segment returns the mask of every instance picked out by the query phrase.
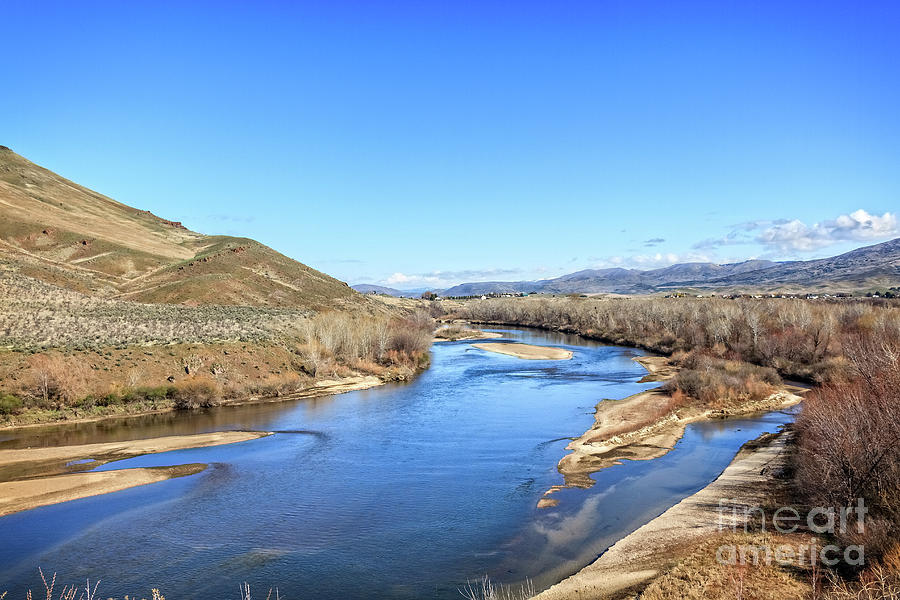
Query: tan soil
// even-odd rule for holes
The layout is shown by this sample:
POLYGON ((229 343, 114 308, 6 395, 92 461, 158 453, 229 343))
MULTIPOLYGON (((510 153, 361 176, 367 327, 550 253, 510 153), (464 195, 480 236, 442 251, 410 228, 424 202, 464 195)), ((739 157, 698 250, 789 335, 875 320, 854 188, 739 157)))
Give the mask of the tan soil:
POLYGON ((140 455, 192 448, 206 447, 234 443, 256 439, 270 435, 268 432, 224 431, 189 435, 180 435, 127 441, 65 446, 0 450, 0 467, 18 463, 53 461, 62 462, 92 458, 105 462, 140 455))
POLYGON ((138 468, 100 472, 78 473, 33 479, 0 483, 0 516, 41 506, 109 493, 133 487, 198 473, 207 467, 203 464, 189 464, 167 467, 138 468))
POLYGON ((532 345, 528 344, 506 343, 488 343, 484 344, 473 344, 473 347, 484 350, 517 357, 518 358, 534 360, 564 360, 572 358, 573 352, 565 349, 532 345))

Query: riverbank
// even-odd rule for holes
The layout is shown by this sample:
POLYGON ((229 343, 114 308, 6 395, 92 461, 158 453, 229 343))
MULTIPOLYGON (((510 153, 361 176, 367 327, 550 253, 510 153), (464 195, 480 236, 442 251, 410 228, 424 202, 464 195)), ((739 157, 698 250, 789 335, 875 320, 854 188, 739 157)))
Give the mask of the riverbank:
MULTIPOLYGON (((596 405, 594 423, 590 429, 567 445, 568 453, 559 461, 558 469, 564 478, 564 484, 550 488, 538 502, 538 508, 547 508, 559 504, 551 495, 566 487, 590 488, 594 483, 591 474, 625 460, 650 460, 667 454, 682 437, 687 425, 697 421, 726 418, 788 408, 800 402, 803 389, 787 386, 759 401, 745 403, 738 407, 708 409, 696 406, 679 406, 664 387, 660 386, 619 400, 604 400, 596 405)), ((667 357, 649 356, 635 358, 649 373, 641 381, 666 381, 676 376, 679 370, 667 357)))
POLYGON ((519 343, 509 343, 497 342, 495 343, 484 343, 472 344, 472 347, 487 351, 516 357, 521 359, 532 360, 567 360, 572 358, 573 352, 565 349, 527 344, 519 343))
POLYGON ((706 487, 682 501, 613 545, 596 560, 573 575, 535 596, 535 600, 572 600, 584 598, 610 598, 631 597, 668 569, 692 553, 697 544, 718 534, 721 522, 730 532, 734 527, 743 530, 747 517, 742 507, 763 505, 777 482, 775 477, 787 467, 790 432, 767 435, 746 444, 720 476, 706 487), (723 513, 720 507, 720 499, 728 499, 723 513))
POLYGON ((13 513, 53 504, 119 491, 130 488, 199 473, 206 469, 206 464, 188 464, 165 467, 137 468, 132 469, 62 475, 36 479, 0 483, 0 517, 13 513))
MULTIPOLYGON (((37 427, 54 424, 71 424, 95 422, 107 420, 166 413, 181 410, 174 401, 166 399, 143 402, 127 403, 108 406, 96 406, 86 410, 71 409, 53 410, 37 410, 15 416, 0 426, 0 431, 5 431, 37 427)), ((314 380, 311 385, 296 390, 264 395, 251 395, 219 399, 213 406, 236 406, 252 404, 276 402, 324 396, 367 389, 388 383, 407 379, 407 377, 390 374, 388 376, 356 375, 338 378, 314 380)))
POLYGON ((183 435, 118 442, 7 450, 0 451, 0 516, 37 507, 116 491, 163 480, 198 473, 207 468, 203 463, 163 467, 126 469, 101 472, 71 472, 96 468, 109 462, 138 456, 191 448, 208 447, 254 440, 271 434, 267 432, 226 431, 191 435, 183 435))

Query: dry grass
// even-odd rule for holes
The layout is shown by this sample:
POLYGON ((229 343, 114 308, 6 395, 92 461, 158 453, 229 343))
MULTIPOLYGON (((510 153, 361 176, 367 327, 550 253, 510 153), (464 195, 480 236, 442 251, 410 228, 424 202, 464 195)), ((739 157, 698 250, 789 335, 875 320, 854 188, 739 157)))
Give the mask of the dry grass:
POLYGON ((671 600, 675 599, 696 600, 808 600, 812 590, 812 578, 802 570, 771 564, 722 564, 716 558, 716 549, 722 545, 747 546, 776 546, 784 541, 767 535, 740 535, 718 536, 702 544, 694 551, 649 585, 640 596, 641 600, 671 600))
POLYGON ((900 600, 900 575, 887 569, 880 565, 866 571, 855 581, 847 581, 835 576, 831 576, 830 588, 824 592, 823 600, 900 600))
POLYGON ((182 225, 120 203, 78 185, 32 163, 8 149, 0 148, 0 256, 10 268, 44 281, 99 297, 120 296, 144 302, 202 305, 231 305, 321 309, 341 306, 362 309, 372 304, 343 283, 250 239, 225 236, 207 236, 187 230, 182 225))
POLYGON ((0 347, 27 351, 57 348, 87 349, 114 346, 184 343, 208 343, 224 341, 259 342, 297 334, 297 323, 312 315, 307 311, 286 309, 228 306, 189 307, 163 304, 144 304, 99 298, 49 285, 40 281, 0 270, 0 296, 5 300, 0 306, 0 347))
MULTIPOLYGON (((64 585, 61 589, 57 589, 57 576, 55 572, 49 580, 39 567, 39 572, 44 590, 40 590, 46 600, 101 600, 102 596, 98 595, 99 580, 92 585, 89 578, 83 587, 75 584, 64 585)), ((251 585, 246 582, 239 584, 240 600, 252 600, 251 585)), ((279 588, 269 588, 264 600, 281 600, 279 588)), ((157 589, 151 589, 150 599, 142 597, 141 600, 166 600, 164 595, 157 589)), ((27 590, 25 600, 32 600, 37 597, 31 590, 27 590)), ((125 595, 122 600, 138 600, 138 596, 125 595)), ((0 595, 0 600, 7 600, 7 593, 3 591, 0 595)), ((116 600, 112 597, 107 600, 116 600)))
POLYGON ((691 352, 673 357, 673 362, 681 368, 674 378, 668 381, 665 387, 671 392, 680 391, 685 395, 696 400, 704 408, 721 409, 741 406, 749 402, 759 401, 774 393, 781 384, 781 379, 774 369, 756 366, 745 362, 722 359, 696 350, 691 352))
POLYGON ((467 600, 526 600, 534 596, 536 592, 533 583, 529 580, 520 586, 508 586, 493 583, 486 575, 483 578, 475 582, 469 582, 463 589, 459 590, 461 596, 467 600))
MULTIPOLYGON (((48 579, 39 567, 39 572, 43 587, 38 593, 44 595, 45 600, 102 600, 98 594, 99 580, 92 585, 89 578, 83 587, 75 584, 64 584, 61 589, 57 588, 57 576, 56 572, 48 579)), ((158 589, 153 589, 149 600, 166 600, 158 589)), ((37 597, 30 589, 26 592, 26 600, 32 600, 37 597)), ((126 595, 123 600, 137 600, 136 595, 130 598, 126 595)), ((3 592, 0 596, 0 600, 6 600, 7 593, 3 592)), ((108 600, 116 600, 111 598, 108 600)))
POLYGON ((474 331, 467 327, 456 324, 452 324, 447 326, 439 328, 434 335, 437 338, 455 341, 473 335, 474 331))
MULTIPOLYGON (((0 420, 17 424, 181 408, 196 409, 246 397, 276 397, 313 387, 316 379, 374 375, 384 380, 405 380, 428 364, 433 322, 427 314, 413 312, 405 316, 386 314, 349 314, 335 311, 311 316, 299 315, 272 326, 267 339, 252 342, 203 340, 190 342, 52 349, 41 351, 0 352, 0 420)), ((121 327, 128 327, 129 320, 115 321, 121 327)), ((202 313, 212 310, 208 307, 194 310, 202 313)))

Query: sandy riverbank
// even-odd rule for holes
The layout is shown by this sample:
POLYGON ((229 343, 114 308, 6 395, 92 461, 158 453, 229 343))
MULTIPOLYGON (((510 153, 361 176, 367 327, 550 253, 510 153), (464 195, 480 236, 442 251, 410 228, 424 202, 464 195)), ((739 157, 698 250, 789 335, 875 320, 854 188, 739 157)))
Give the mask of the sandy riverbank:
MULTIPOLYGON (((596 405, 594 425, 590 429, 567 445, 568 454, 561 459, 558 465, 559 472, 564 476, 564 484, 550 488, 539 501, 538 508, 552 507, 559 503, 551 496, 564 487, 591 487, 594 483, 591 474, 625 460, 650 460, 667 454, 682 437, 688 424, 698 421, 758 413, 787 408, 800 402, 799 389, 786 387, 760 401, 748 403, 737 409, 717 410, 688 407, 672 412, 669 408, 670 396, 661 386, 620 400, 604 400, 596 405)), ((679 370, 665 357, 641 357, 633 359, 650 372, 640 381, 665 381, 675 376, 679 370)))
POLYGON ((200 472, 207 465, 195 464, 153 468, 139 468, 100 472, 70 472, 74 470, 92 469, 109 462, 146 454, 235 443, 257 439, 271 434, 267 432, 227 431, 201 434, 172 436, 117 442, 10 450, 0 450, 0 476, 4 481, 0 482, 0 516, 36 507, 110 492, 200 472))
POLYGON ((126 441, 64 446, 0 450, 0 468, 20 463, 70 462, 76 460, 92 459, 97 462, 107 462, 140 455, 192 448, 206 447, 247 441, 270 435, 268 432, 242 431, 224 431, 189 435, 179 435, 126 441))
POLYGON ((790 433, 763 436, 757 443, 748 443, 718 478, 705 488, 687 498, 612 546, 595 561, 580 571, 536 596, 535 600, 572 600, 586 598, 616 598, 635 593, 690 551, 692 545, 719 532, 720 514, 727 516, 723 522, 728 527, 743 525, 744 510, 731 511, 728 506, 744 507, 762 504, 771 487, 774 474, 782 471, 787 462, 786 446, 790 433), (723 514, 719 512, 720 499, 729 499, 723 514))
POLYGON ((166 467, 137 468, 100 472, 78 473, 0 483, 0 517, 12 513, 52 504, 119 491, 125 489, 198 473, 203 471, 207 465, 203 464, 189 464, 166 467))
POLYGON ((496 343, 472 344, 473 347, 483 350, 512 356, 523 359, 536 360, 564 360, 572 358, 573 352, 565 349, 516 343, 508 343, 498 342, 496 343))

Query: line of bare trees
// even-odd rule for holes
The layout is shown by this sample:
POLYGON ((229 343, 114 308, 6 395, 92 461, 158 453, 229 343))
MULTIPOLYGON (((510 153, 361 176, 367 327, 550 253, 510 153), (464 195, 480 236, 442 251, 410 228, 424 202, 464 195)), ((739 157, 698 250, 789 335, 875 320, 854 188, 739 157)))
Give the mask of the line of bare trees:
POLYGON ((841 543, 864 545, 869 558, 900 555, 900 427, 900 334, 892 335, 856 335, 844 341, 843 347, 848 363, 848 378, 820 386, 806 398, 802 412, 796 423, 798 441, 796 482, 803 497, 813 506, 852 507, 862 497, 870 514, 863 532, 853 527, 836 535, 841 543))
POLYGON ((495 299, 467 302, 455 313, 460 317, 475 321, 533 326, 577 333, 600 340, 640 347, 666 354, 678 351, 703 350, 715 355, 774 368, 785 376, 815 381, 824 381, 841 373, 845 362, 842 349, 844 341, 857 334, 878 337, 897 335, 900 330, 900 311, 897 304, 858 301, 828 302, 793 299, 651 298, 601 299, 575 297, 495 299))

